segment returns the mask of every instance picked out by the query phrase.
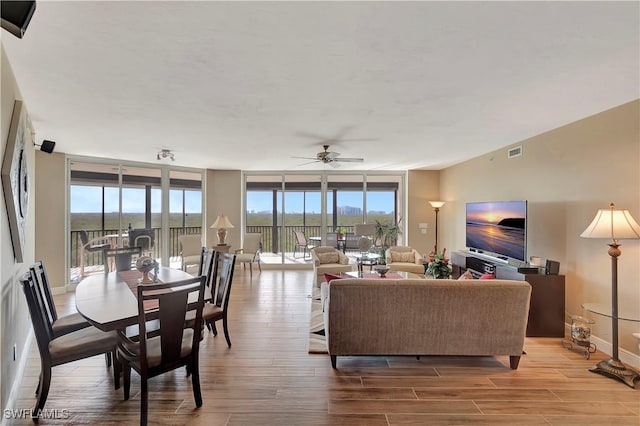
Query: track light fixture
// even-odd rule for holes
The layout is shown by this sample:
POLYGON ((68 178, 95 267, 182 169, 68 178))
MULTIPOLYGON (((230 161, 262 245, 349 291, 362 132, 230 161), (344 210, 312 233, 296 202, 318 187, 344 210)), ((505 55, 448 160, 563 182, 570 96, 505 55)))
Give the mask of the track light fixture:
POLYGON ((172 160, 170 161, 175 161, 174 157, 174 153, 171 150, 167 149, 163 149, 157 153, 157 160, 160 160, 164 159, 169 158, 172 160))

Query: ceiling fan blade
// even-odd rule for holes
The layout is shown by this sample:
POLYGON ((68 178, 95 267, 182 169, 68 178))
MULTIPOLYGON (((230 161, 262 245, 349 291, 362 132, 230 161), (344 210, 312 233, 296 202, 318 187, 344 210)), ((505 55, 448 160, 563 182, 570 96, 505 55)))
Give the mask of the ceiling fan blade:
POLYGON ((327 152, 325 156, 323 157, 325 158, 332 161, 333 160, 340 156, 340 153, 334 152, 327 152))
POLYGON ((303 157, 297 156, 292 156, 291 158, 301 159, 316 160, 317 162, 317 158, 313 157, 303 157))
POLYGON ((365 160, 362 158, 352 158, 341 157, 333 159, 333 161, 344 162, 362 162, 365 160))

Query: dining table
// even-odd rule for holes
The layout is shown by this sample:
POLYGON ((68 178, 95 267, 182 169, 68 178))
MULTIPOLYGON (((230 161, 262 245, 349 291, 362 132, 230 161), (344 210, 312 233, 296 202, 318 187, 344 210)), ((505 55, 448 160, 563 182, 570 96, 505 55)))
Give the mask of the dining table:
MULTIPOLYGON (((93 325, 102 331, 123 330, 127 327, 138 323, 138 310, 137 289, 142 274, 136 270, 127 270, 86 276, 79 284, 76 289, 75 298, 77 311, 93 325)), ((193 276, 181 270, 167 267, 160 267, 155 278, 160 283, 174 282, 193 278, 193 276)), ((208 297, 206 289, 205 294, 205 299, 208 297)), ((149 276, 155 276, 151 272, 149 276)))

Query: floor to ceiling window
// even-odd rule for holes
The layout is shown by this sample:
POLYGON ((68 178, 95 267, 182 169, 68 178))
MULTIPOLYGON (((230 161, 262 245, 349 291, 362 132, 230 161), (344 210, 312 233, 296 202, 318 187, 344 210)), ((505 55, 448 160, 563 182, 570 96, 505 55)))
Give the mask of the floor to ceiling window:
POLYGON ((71 282, 76 282, 88 274, 103 271, 102 251, 97 248, 102 244, 108 244, 112 247, 130 245, 129 234, 132 230, 147 232, 151 237, 151 246, 146 251, 163 265, 174 266, 179 263, 178 236, 187 233, 202 233, 202 173, 198 171, 176 170, 160 167, 150 167, 142 165, 114 164, 71 159, 68 166, 69 174, 69 227, 70 231, 69 246, 69 273, 71 282))
POLYGON ((355 223, 397 223, 402 214, 404 174, 388 173, 371 174, 351 172, 335 173, 326 172, 314 173, 260 173, 246 172, 244 176, 245 184, 245 232, 258 232, 262 234, 263 253, 262 258, 266 263, 301 263, 308 262, 309 258, 300 247, 295 234, 302 232, 310 244, 327 244, 327 234, 335 233, 337 228, 348 233, 353 233, 355 223))

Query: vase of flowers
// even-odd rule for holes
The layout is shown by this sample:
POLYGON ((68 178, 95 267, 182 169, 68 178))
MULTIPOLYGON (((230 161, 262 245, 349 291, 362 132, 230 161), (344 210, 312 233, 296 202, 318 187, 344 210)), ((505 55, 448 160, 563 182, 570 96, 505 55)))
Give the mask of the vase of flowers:
POLYGON ((424 275, 431 276, 436 279, 447 279, 451 278, 452 274, 452 270, 449 264, 449 259, 445 257, 446 248, 439 253, 434 250, 430 254, 429 252, 427 269, 424 275))

